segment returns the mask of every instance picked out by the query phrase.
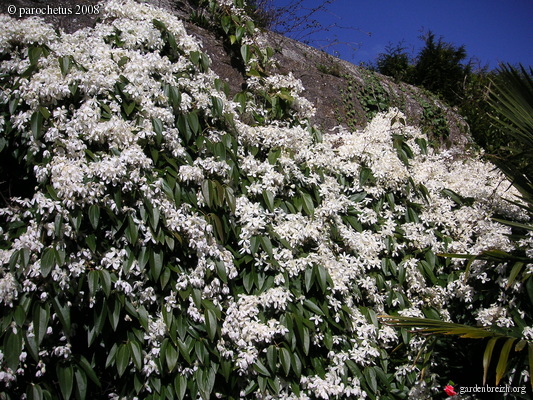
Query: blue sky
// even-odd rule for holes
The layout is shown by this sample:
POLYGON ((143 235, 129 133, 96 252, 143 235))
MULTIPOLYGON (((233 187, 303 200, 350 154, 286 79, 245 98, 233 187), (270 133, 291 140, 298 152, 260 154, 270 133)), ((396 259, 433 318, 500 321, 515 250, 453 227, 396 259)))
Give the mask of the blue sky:
MULTIPOLYGON (((479 60, 479 64, 493 68, 497 67, 499 62, 528 65, 533 66, 533 0, 381 0, 377 1, 365 0, 336 0, 328 6, 326 11, 313 16, 325 27, 335 25, 352 28, 332 28, 327 31, 322 30, 307 38, 316 47, 326 46, 324 50, 356 64, 363 62, 374 61, 378 54, 385 51, 385 47, 390 43, 394 45, 402 41, 411 55, 416 55, 423 42, 418 38, 430 29, 437 37, 442 37, 444 41, 458 46, 465 45, 468 56, 479 60), (342 42, 337 45, 327 45, 335 41, 342 42)), ((303 0, 302 6, 308 8, 321 4, 325 0, 303 0)), ((271 0, 275 6, 283 6, 296 0, 271 0)))

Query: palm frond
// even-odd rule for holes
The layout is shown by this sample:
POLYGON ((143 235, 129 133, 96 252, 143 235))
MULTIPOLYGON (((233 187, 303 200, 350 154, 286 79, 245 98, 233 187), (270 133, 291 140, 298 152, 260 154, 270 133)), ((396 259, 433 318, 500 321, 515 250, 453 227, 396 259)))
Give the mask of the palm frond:
MULTIPOLYGON (((512 203, 524 209, 529 214, 533 209, 533 154, 531 150, 533 146, 533 69, 530 67, 528 72, 523 66, 516 68, 509 65, 502 65, 496 80, 492 81, 490 104, 495 112, 494 119, 508 134, 510 156, 503 160, 496 160, 495 164, 505 173, 514 187, 520 192, 521 200, 512 203)), ((422 335, 449 335, 474 339, 487 339, 483 359, 483 381, 485 385, 496 345, 503 342, 496 366, 496 386, 500 382, 506 372, 513 345, 517 343, 514 349, 517 353, 524 350, 527 344, 530 376, 533 376, 533 343, 514 334, 493 328, 477 327, 424 318, 383 315, 379 318, 387 325, 412 329, 416 333, 422 335)), ((507 263, 510 267, 507 289, 520 277, 528 285, 533 277, 523 272, 525 265, 533 262, 530 256, 509 253, 501 250, 489 250, 478 254, 463 254, 443 253, 438 256, 468 260, 465 267, 465 281, 468 277, 474 260, 483 260, 496 264, 507 263)), ((533 224, 494 218, 495 221, 510 226, 515 229, 529 231, 533 230, 533 224)))
POLYGON ((521 64, 520 69, 504 64, 500 66, 499 80, 493 82, 491 89, 492 96, 489 102, 498 114, 494 117, 497 123, 506 129, 508 133, 527 148, 533 148, 533 70, 530 66, 529 73, 521 64))
MULTIPOLYGON (((500 354, 496 368, 496 385, 498 385, 505 374, 507 367, 510 354, 513 349, 513 345, 519 338, 497 332, 485 327, 477 327, 438 320, 425 318, 384 315, 379 316, 385 325, 408 328, 413 328, 412 332, 424 335, 453 335, 461 338, 480 339, 489 338, 484 352, 483 361, 483 383, 485 386, 492 357, 496 343, 500 341, 504 341, 500 354)), ((528 345, 529 367, 533 372, 533 343, 527 341, 528 345)), ((524 343, 522 346, 516 346, 515 351, 521 351, 525 347, 525 341, 521 340, 518 343, 524 343)))
MULTIPOLYGON (((533 261, 530 257, 522 257, 514 255, 504 251, 495 249, 496 250, 488 250, 476 255, 449 253, 439 253, 436 255, 443 257, 452 258, 467 259, 468 261, 465 267, 464 281, 466 281, 470 273, 471 266, 475 260, 489 261, 497 263, 513 263, 507 287, 511 286, 517 278, 522 269, 525 264, 532 263, 533 261)), ((532 229, 530 225, 526 225, 516 223, 522 228, 523 225, 528 229, 532 229)), ((508 224, 512 226, 516 226, 512 223, 508 224)))
POLYGON ((382 315, 378 317, 381 318, 386 325, 410 328, 416 329, 412 332, 428 335, 441 334, 458 336, 462 338, 476 338, 499 337, 506 337, 505 335, 495 332, 483 327, 475 327, 461 324, 446 322, 440 320, 425 318, 382 315))

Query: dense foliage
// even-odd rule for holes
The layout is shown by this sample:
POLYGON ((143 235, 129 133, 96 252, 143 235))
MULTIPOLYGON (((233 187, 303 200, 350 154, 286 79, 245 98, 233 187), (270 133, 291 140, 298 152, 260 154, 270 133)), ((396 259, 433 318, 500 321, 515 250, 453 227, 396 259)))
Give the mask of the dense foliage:
MULTIPOLYGON (((530 67, 529 72, 522 66, 518 69, 509 65, 502 65, 496 82, 492 82, 490 107, 494 110, 496 122, 504 129, 511 153, 504 161, 498 160, 497 165, 503 170, 520 193, 523 209, 531 215, 533 211, 533 174, 531 149, 533 141, 533 71, 530 67)), ((483 381, 485 385, 492 364, 495 369, 495 383, 498 384, 511 364, 511 369, 518 370, 524 363, 526 350, 528 354, 529 374, 533 374, 533 342, 524 340, 519 331, 511 327, 504 329, 497 327, 483 328, 417 317, 386 316, 382 317, 396 326, 416 328, 424 335, 453 335, 471 339, 487 339, 483 357, 483 381), (498 363, 491 362, 494 358, 498 359, 498 363), (500 356, 494 357, 498 351, 500 356)), ((533 279, 527 266, 533 264, 533 252, 527 249, 518 249, 511 252, 489 250, 479 254, 453 255, 448 256, 466 258, 470 260, 466 267, 467 273, 472 262, 477 259, 482 259, 497 268, 500 264, 505 263, 511 266, 508 286, 518 278, 528 287, 533 287, 533 279)), ((497 220, 514 228, 514 241, 528 241, 533 229, 531 219, 527 224, 509 220, 497 220)), ((518 324, 524 326, 524 319, 521 315, 517 320, 518 324)), ((529 309, 533 304, 533 296, 529 296, 529 309)), ((447 389, 454 391, 451 385, 447 389)))
POLYGON ((379 72, 392 77, 398 81, 403 81, 426 89, 439 95, 451 105, 458 105, 464 94, 464 83, 471 71, 470 63, 466 61, 467 55, 465 46, 458 47, 451 43, 445 42, 442 37, 437 39, 434 33, 430 31, 423 36, 424 45, 413 59, 407 52, 407 48, 402 43, 387 46, 385 53, 381 53, 376 59, 376 67, 379 72))
POLYGON ((531 88, 532 70, 522 66, 516 67, 503 64, 497 69, 490 71, 486 68, 472 69, 472 60, 468 61, 465 47, 446 42, 440 37, 437 41, 431 30, 424 38, 424 45, 415 57, 411 57, 403 43, 388 46, 385 52, 379 55, 375 63, 371 68, 400 81, 423 87, 440 97, 449 105, 454 106, 469 125, 469 132, 476 143, 484 149, 488 157, 500 167, 512 163, 516 166, 520 163, 522 172, 530 169, 530 142, 525 142, 513 134, 508 115, 496 112, 494 106, 507 97, 510 90, 522 95, 522 104, 519 108, 522 119, 530 116, 532 99, 523 93, 531 88))
MULTIPOLYGON (((378 114, 363 132, 340 130, 324 137, 306 122, 314 108, 302 96, 302 84, 293 77, 267 74, 270 53, 240 0, 206 1, 205 22, 220 27, 243 66, 248 88, 231 99, 209 65, 209 60, 178 19, 159 9, 129 1, 111 0, 102 5, 102 20, 96 27, 71 34, 58 33, 38 19, 17 20, 1 15, 0 55, 0 149, 2 173, 15 164, 31 175, 36 185, 21 197, 6 192, 6 206, 0 210, 0 301, 3 305, 0 327, 0 377, 4 398, 163 398, 379 398, 436 398, 449 379, 439 351, 417 358, 428 343, 404 330, 398 331, 379 321, 377 315, 430 316, 448 321, 514 328, 527 342, 533 339, 527 296, 533 289, 520 281, 508 281, 509 264, 490 265, 476 259, 465 274, 463 261, 437 256, 441 252, 533 251, 533 236, 513 242, 510 227, 492 220, 493 215, 524 221, 529 216, 515 203, 517 193, 501 173, 475 155, 433 150, 418 128, 407 126, 404 116, 394 109, 378 114)), ((523 384, 530 378, 528 372, 516 369, 508 374, 508 382, 523 384)), ((16 188, 23 177, 12 175, 9 187, 16 188)))

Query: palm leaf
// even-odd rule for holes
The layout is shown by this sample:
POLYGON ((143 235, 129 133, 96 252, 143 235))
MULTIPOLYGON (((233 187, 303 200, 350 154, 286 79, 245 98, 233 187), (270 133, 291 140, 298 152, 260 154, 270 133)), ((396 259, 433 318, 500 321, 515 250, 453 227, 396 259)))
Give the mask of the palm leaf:
POLYGON ((524 201, 531 206, 533 202, 533 181, 532 170, 533 156, 531 150, 533 146, 533 68, 529 67, 529 72, 521 64, 519 68, 503 64, 495 80, 492 81, 492 86, 489 90, 491 94, 488 101, 495 113, 491 116, 507 135, 516 142, 511 145, 511 156, 504 160, 495 160, 495 164, 505 173, 512 183, 520 192, 524 201))
POLYGON ((468 259, 465 269, 464 280, 466 281, 470 273, 472 263, 476 260, 493 261, 491 262, 501 263, 505 262, 509 263, 515 261, 514 265, 511 271, 507 288, 513 284, 521 271, 524 265, 533 262, 532 258, 526 257, 520 257, 501 250, 486 250, 477 255, 449 253, 438 253, 437 255, 442 257, 453 258, 468 259))
POLYGON ((483 385, 486 385, 488 371, 490 364, 490 363, 492 356, 493 350, 497 341, 498 341, 498 337, 492 337, 488 342, 486 346, 483 358, 483 368, 484 372, 483 379, 483 385))
POLYGON ((507 339, 502 348, 499 360, 496 369, 496 387, 504 375, 507 368, 507 364, 510 352, 512 348, 513 343, 518 339, 511 337, 507 339))
POLYGON ((498 222, 502 224, 521 229, 528 230, 533 230, 533 225, 531 224, 520 223, 518 222, 500 219, 498 218, 492 218, 493 221, 498 222))
MULTIPOLYGON (((504 172, 514 187, 520 192, 522 201, 510 202, 523 208, 530 214, 533 209, 533 161, 533 98, 533 70, 530 66, 528 71, 522 66, 515 68, 510 65, 501 65, 497 80, 492 81, 490 104, 495 112, 494 119, 509 136, 510 156, 504 160, 496 160, 495 164, 504 172)), ((453 335, 464 338, 488 339, 483 356, 483 380, 485 384, 496 344, 503 341, 496 369, 496 384, 497 386, 505 374, 514 342, 519 341, 514 351, 518 352, 524 349, 527 341, 530 376, 533 376, 533 343, 505 333, 496 332, 490 328, 476 327, 423 318, 382 315, 380 317, 386 325, 413 328, 415 333, 426 335, 453 335)), ((512 285, 523 271, 525 265, 532 262, 531 257, 519 256, 499 250, 488 250, 476 255, 468 254, 439 254, 439 256, 464 259, 468 260, 465 270, 465 280, 468 277, 472 263, 476 260, 483 260, 496 263, 507 263, 512 266, 509 278, 508 287, 512 285)), ((493 219, 516 229, 531 231, 533 227, 530 223, 493 219)))
POLYGON ((507 65, 500 65, 499 80, 494 82, 491 89, 492 96, 489 102, 498 113, 494 118, 510 135, 524 145, 527 150, 533 147, 533 70, 530 66, 529 72, 521 65, 520 69, 507 65))
MULTIPOLYGON (((480 339, 489 338, 484 352, 483 361, 483 371, 484 369, 483 381, 485 386, 494 347, 498 341, 505 340, 501 350, 496 369, 496 385, 498 385, 506 371, 513 344, 518 338, 501 333, 493 331, 485 327, 475 327, 461 324, 446 322, 439 320, 425 318, 383 315, 378 316, 385 325, 409 328, 413 328, 412 332, 424 335, 453 335, 462 338, 480 339)), ((533 371, 533 343, 528 342, 529 364, 530 371, 533 371)), ((520 347, 520 349, 517 345, 516 352, 521 350, 526 346, 520 347)))
POLYGON ((463 338, 476 338, 499 337, 506 337, 505 335, 489 330, 483 327, 475 327, 461 324, 446 322, 439 320, 426 318, 408 317, 398 316, 382 315, 378 317, 384 321, 384 324, 392 326, 416 328, 415 333, 420 333, 426 335, 442 334, 447 335, 454 335, 463 338))

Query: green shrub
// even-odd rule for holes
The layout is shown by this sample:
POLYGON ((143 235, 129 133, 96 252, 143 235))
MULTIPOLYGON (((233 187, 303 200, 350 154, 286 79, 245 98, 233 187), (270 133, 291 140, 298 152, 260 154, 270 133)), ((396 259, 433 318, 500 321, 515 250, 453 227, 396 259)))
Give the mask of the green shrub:
POLYGON ((301 95, 302 84, 291 76, 267 75, 264 68, 272 51, 257 44, 253 24, 239 5, 228 0, 211 3, 213 21, 218 21, 246 67, 248 89, 229 100, 198 43, 186 33, 182 23, 164 11, 129 1, 108 1, 102 9, 102 22, 93 29, 60 35, 38 19, 17 20, 0 15, 4 29, 0 44, 2 159, 7 151, 36 179, 26 198, 9 197, 0 212, 0 301, 3 305, 0 329, 0 374, 4 398, 204 398, 424 398, 439 394, 448 377, 439 375, 438 359, 416 359, 424 343, 405 330, 398 333, 378 320, 377 314, 426 315, 461 322, 477 319, 481 324, 514 325, 509 305, 521 313, 524 295, 519 282, 503 290, 499 285, 506 268, 493 269, 476 262, 467 277, 460 262, 438 257, 437 253, 515 248, 507 226, 489 220, 494 213, 522 219, 521 209, 506 201, 517 193, 506 190, 503 175, 475 155, 463 160, 428 148, 425 134, 405 124, 405 117, 396 110, 378 114, 363 132, 338 132, 324 137, 306 122, 314 109, 301 95), (480 284, 490 292, 477 292, 480 284))

